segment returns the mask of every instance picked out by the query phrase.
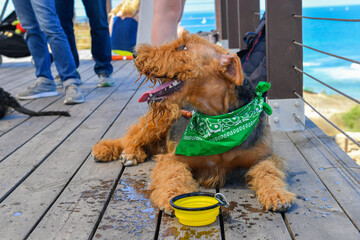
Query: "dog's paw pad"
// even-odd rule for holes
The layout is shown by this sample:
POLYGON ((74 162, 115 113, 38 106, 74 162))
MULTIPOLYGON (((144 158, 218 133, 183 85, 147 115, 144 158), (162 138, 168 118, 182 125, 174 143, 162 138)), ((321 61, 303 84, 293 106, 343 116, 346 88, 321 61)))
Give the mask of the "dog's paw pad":
POLYGON ((284 212, 291 208, 292 203, 291 205, 291 203, 287 203, 281 204, 283 203, 278 203, 276 207, 272 206, 271 205, 270 210, 274 211, 275 212, 284 212))
POLYGON ((136 160, 133 156, 133 155, 128 154, 124 153, 122 153, 119 158, 122 164, 123 162, 124 166, 132 166, 137 165, 137 161, 136 160))
POLYGON ((93 159, 97 162, 101 162, 101 160, 97 158, 95 154, 92 152, 91 151, 91 155, 93 159))
POLYGON ((160 210, 167 215, 172 216, 174 216, 174 212, 172 208, 170 207, 171 208, 165 207, 161 207, 160 210))
POLYGON ((262 202, 265 207, 266 210, 268 210, 276 212, 283 212, 288 210, 291 206, 294 196, 294 194, 282 189, 280 190, 272 190, 271 192, 267 192, 262 194, 259 200, 262 202))

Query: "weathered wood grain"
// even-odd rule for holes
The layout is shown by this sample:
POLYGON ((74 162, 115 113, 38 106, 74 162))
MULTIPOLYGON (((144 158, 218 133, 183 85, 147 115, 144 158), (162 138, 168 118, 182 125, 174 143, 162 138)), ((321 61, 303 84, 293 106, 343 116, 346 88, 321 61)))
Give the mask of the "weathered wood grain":
POLYGON ((62 144, 53 151, 46 159, 19 187, 1 203, 0 210, 0 228, 3 229, 2 236, 8 239, 12 238, 17 239, 25 237, 32 229, 47 211, 62 192, 64 188, 88 156, 92 145, 96 143, 99 135, 101 135, 118 114, 125 105, 121 104, 118 105, 114 104, 108 105, 104 104, 98 105, 104 102, 102 98, 112 95, 108 101, 121 102, 121 99, 127 100, 132 93, 130 90, 125 94, 121 91, 114 94, 117 88, 105 88, 90 94, 87 103, 92 101, 90 95, 96 95, 100 93, 101 96, 94 96, 98 106, 89 105, 86 107, 82 106, 83 109, 96 109, 96 111, 86 118, 82 120, 81 126, 75 129, 70 136, 63 140, 62 144), (13 205, 14 201, 17 204, 13 205))
POLYGON ((296 148, 290 138, 283 133, 279 133, 273 132, 274 142, 274 148, 276 153, 287 161, 289 174, 288 178, 290 185, 289 190, 297 195, 293 205, 284 215, 288 227, 291 233, 293 238, 306 239, 358 239, 360 234, 343 210, 342 208, 324 183, 323 175, 317 173, 308 163, 308 161, 317 161, 313 158, 320 158, 321 156, 317 149, 309 144, 302 132, 295 132, 287 135, 292 135, 293 142, 296 135, 301 136, 298 140, 307 148, 308 154, 305 155, 303 149, 296 148), (304 157, 308 158, 305 161, 304 157))
POLYGON ((229 208, 222 207, 222 214, 224 218, 225 235, 225 239, 291 239, 282 217, 280 213, 268 212, 265 211, 257 199, 254 192, 246 187, 246 183, 244 179, 245 170, 239 169, 233 173, 231 178, 225 186, 219 191, 223 193, 230 204, 229 208))
MULTIPOLYGON (((55 121, 58 117, 51 116, 41 117, 30 117, 26 116, 26 120, 18 119, 18 121, 23 121, 16 125, 16 128, 12 129, 12 131, 4 135, 0 140, 0 162, 10 154, 28 141, 33 137, 44 129, 50 124, 55 121), (22 136, 20 138, 14 136, 22 136)), ((54 101, 48 106, 42 110, 53 110, 62 111, 71 109, 71 106, 67 106, 63 104, 62 97, 55 97, 55 101, 48 98, 44 99, 38 99, 41 101, 34 101, 26 107, 31 107, 33 104, 35 109, 36 108, 42 107, 50 101, 54 101), (40 102, 43 104, 35 104, 40 102)), ((90 78, 95 75, 93 74, 89 75, 89 71, 84 73, 84 85, 93 85, 93 88, 88 88, 87 91, 83 91, 85 98, 95 87, 97 82, 97 78, 90 78)), ((7 126, 2 126, 3 131, 9 130, 9 128, 13 127, 16 122, 13 118, 7 126)), ((122 64, 115 72, 114 77, 116 77, 116 72, 121 70, 123 66, 122 64)))
MULTIPOLYGON (((76 174, 68 185, 29 237, 29 239, 40 239, 49 238, 54 239, 59 238, 86 239, 90 237, 93 232, 96 225, 106 207, 107 201, 111 194, 123 169, 122 164, 118 161, 107 163, 96 163, 90 155, 84 164, 76 174)), ((140 114, 133 114, 137 109, 125 108, 114 122, 102 122, 101 125, 108 124, 104 138, 116 138, 124 133, 129 126, 137 120, 140 114)), ((103 103, 110 108, 115 104, 124 104, 121 102, 107 101, 103 103)), ((130 89, 124 86, 125 88, 118 91, 119 96, 130 89)), ((134 73, 130 78, 134 79, 134 73)), ((122 99, 122 101, 128 101, 128 99, 122 99)), ((89 146, 89 151, 91 150, 91 146, 89 146)))

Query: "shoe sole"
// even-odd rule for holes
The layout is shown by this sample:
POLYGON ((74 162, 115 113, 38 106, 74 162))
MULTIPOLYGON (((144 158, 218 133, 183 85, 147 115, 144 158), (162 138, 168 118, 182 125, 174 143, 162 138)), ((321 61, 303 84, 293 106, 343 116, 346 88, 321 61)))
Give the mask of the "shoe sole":
POLYGON ((82 100, 64 100, 64 104, 66 105, 70 105, 79 104, 84 102, 84 99, 80 99, 82 100))
POLYGON ((41 93, 29 96, 15 96, 20 100, 28 100, 40 98, 50 97, 54 96, 58 96, 60 94, 57 92, 44 92, 46 93, 41 93))
POLYGON ((104 84, 99 84, 96 86, 101 87, 110 87, 114 86, 115 83, 102 83, 104 84))

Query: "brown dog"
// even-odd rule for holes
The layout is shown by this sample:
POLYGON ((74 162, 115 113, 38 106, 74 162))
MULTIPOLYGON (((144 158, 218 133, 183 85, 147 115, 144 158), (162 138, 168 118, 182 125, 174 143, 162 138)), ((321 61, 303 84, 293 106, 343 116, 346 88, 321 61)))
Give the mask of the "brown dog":
POLYGON ((287 191, 286 186, 283 160, 272 153, 270 128, 266 122, 266 114, 262 112, 259 120, 251 133, 243 143, 223 153, 205 156, 195 156, 175 155, 175 151, 178 141, 172 138, 170 128, 177 123, 181 115, 180 111, 185 104, 190 104, 196 111, 209 116, 215 116, 228 113, 240 108, 252 101, 255 96, 255 88, 252 83, 243 78, 240 62, 236 55, 231 54, 225 49, 195 35, 184 33, 182 37, 170 43, 157 47, 146 45, 138 46, 135 53, 135 64, 141 75, 145 75, 147 79, 155 83, 160 82, 161 86, 146 93, 139 99, 140 102, 147 101, 150 106, 149 112, 130 128, 126 135, 119 139, 101 141, 93 147, 92 154, 97 161, 110 161, 120 159, 126 166, 135 165, 144 161, 149 156, 155 155, 154 159, 157 163, 152 173, 151 192, 151 200, 161 209, 168 213, 172 212, 169 200, 173 197, 180 194, 197 191, 200 185, 207 187, 220 187, 224 185, 227 173, 239 167, 249 168, 247 178, 249 185, 256 193, 259 200, 267 210, 283 211, 290 207, 294 194, 287 191))

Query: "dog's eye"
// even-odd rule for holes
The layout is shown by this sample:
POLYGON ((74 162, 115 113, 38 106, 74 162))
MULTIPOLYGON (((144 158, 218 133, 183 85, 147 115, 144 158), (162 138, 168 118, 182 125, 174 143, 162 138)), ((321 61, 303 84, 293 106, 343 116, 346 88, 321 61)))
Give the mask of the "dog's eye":
POLYGON ((179 46, 178 49, 178 50, 182 51, 180 50, 187 50, 187 48, 185 44, 183 44, 179 46))

